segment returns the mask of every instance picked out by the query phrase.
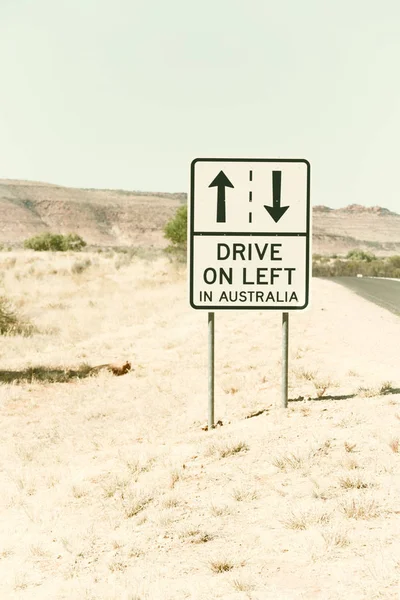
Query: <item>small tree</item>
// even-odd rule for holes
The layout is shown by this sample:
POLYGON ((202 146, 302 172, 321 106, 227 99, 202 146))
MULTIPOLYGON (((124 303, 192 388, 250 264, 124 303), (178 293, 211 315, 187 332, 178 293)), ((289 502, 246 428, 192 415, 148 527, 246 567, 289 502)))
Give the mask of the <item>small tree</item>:
POLYGON ((178 208, 174 217, 168 222, 164 228, 164 235, 172 244, 166 249, 170 253, 184 257, 187 249, 187 205, 178 208))

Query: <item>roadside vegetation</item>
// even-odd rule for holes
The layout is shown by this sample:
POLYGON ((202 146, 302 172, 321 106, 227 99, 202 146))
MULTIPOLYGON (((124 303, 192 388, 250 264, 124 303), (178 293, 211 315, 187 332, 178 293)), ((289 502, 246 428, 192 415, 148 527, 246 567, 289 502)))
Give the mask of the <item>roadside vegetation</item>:
POLYGON ((387 257, 378 257, 371 253, 359 249, 355 249, 348 252, 345 257, 339 257, 336 255, 326 256, 319 254, 313 254, 312 268, 313 276, 320 277, 351 276, 355 276, 360 275, 378 277, 400 278, 400 256, 396 255, 387 257))
POLYGON ((78 235, 73 233, 65 235, 46 232, 28 239, 24 243, 24 248, 39 251, 79 251, 86 246, 86 242, 78 235))
POLYGON ((32 335, 35 330, 34 326, 21 316, 18 313, 8 298, 4 296, 0 296, 0 335, 19 335, 28 336, 32 335))
POLYGON ((174 216, 166 225, 164 229, 164 237, 171 243, 166 249, 166 253, 172 257, 177 259, 182 262, 186 261, 187 243, 187 205, 179 207, 174 216))

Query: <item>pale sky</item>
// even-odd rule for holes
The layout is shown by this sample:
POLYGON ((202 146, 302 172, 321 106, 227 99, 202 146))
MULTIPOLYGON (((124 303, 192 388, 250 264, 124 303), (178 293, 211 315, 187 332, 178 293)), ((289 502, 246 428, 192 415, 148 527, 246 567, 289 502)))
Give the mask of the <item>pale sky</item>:
POLYGON ((380 205, 400 213, 400 0, 185 0, 0 0, 0 177, 45 181, 62 185, 175 192, 188 190, 190 161, 196 157, 306 158, 312 167, 311 203, 338 207, 353 203, 380 205))

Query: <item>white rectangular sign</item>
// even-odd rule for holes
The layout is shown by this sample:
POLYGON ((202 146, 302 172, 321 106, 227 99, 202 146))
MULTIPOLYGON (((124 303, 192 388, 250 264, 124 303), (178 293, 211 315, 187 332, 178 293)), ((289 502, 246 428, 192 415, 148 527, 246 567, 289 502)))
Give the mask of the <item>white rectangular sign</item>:
POLYGON ((309 301, 311 217, 310 202, 310 164, 305 159, 231 159, 204 158, 194 160, 191 165, 191 187, 188 226, 190 282, 190 305, 196 309, 216 310, 220 309, 299 310, 306 308, 309 301))

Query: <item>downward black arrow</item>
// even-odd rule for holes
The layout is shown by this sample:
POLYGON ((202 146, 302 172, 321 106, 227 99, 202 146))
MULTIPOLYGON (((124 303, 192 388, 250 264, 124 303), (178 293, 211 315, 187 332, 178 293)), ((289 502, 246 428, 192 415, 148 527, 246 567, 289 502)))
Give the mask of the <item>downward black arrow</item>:
POLYGON ((225 189, 227 187, 234 187, 222 170, 219 173, 208 187, 217 187, 217 214, 216 223, 225 223, 226 221, 225 189))
POLYGON ((276 223, 280 220, 289 207, 290 206, 281 206, 281 177, 282 171, 272 171, 273 202, 273 206, 272 207, 264 205, 265 208, 276 223))

